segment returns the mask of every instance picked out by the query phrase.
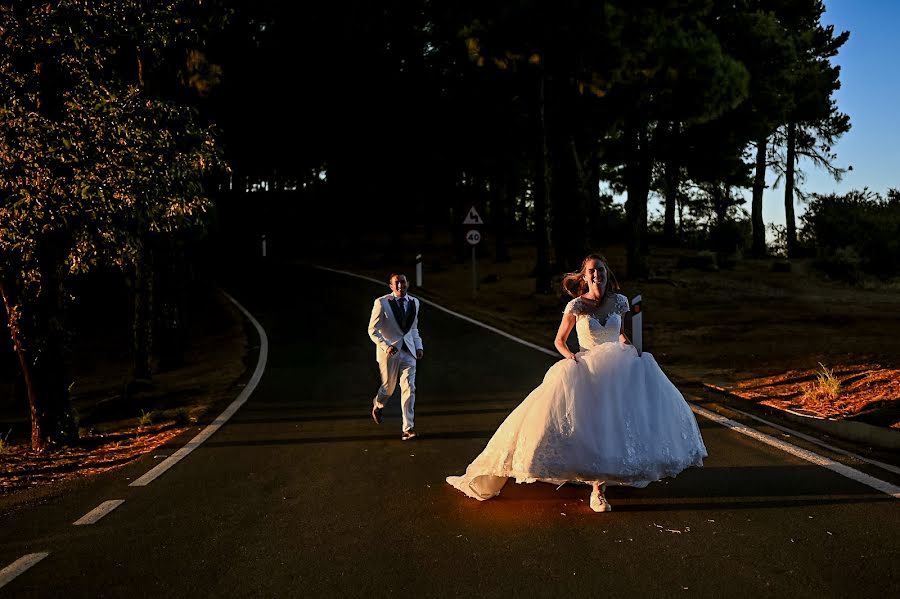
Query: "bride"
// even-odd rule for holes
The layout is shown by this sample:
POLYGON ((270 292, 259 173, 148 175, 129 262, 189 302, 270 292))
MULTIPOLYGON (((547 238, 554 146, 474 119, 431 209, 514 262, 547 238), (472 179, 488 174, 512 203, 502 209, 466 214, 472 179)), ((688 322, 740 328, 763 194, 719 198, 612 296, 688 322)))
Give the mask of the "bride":
POLYGON ((605 496, 606 483, 643 487, 664 477, 671 477, 692 466, 700 466, 707 454, 696 420, 681 394, 662 371, 650 353, 639 355, 624 334, 623 315, 629 311, 628 298, 614 292, 615 284, 604 258, 591 254, 583 261, 581 271, 565 276, 562 287, 575 298, 566 305, 554 345, 565 359, 551 366, 543 380, 503 422, 480 455, 468 466, 464 475, 447 477, 447 482, 473 499, 486 500, 499 494, 509 477, 519 483, 540 481, 554 483, 579 482, 591 484, 590 508, 599 513, 612 510, 605 496), (574 328, 581 350, 573 354, 565 344, 574 328))

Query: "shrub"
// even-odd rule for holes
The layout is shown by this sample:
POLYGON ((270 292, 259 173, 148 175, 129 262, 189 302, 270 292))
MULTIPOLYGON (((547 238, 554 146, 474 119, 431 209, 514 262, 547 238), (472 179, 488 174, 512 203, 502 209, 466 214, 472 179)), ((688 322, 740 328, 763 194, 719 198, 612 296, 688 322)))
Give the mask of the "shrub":
POLYGON ((858 280, 863 273, 886 279, 897 275, 900 261, 900 192, 891 189, 885 197, 865 189, 861 191, 852 191, 844 195, 831 194, 827 195, 813 194, 806 212, 801 218, 800 241, 815 248, 819 266, 830 275, 846 280, 858 280))
POLYGON ((750 234, 750 224, 749 220, 743 219, 725 219, 714 224, 711 228, 709 234, 709 247, 718 253, 732 255, 737 254, 744 250, 748 245, 750 234))

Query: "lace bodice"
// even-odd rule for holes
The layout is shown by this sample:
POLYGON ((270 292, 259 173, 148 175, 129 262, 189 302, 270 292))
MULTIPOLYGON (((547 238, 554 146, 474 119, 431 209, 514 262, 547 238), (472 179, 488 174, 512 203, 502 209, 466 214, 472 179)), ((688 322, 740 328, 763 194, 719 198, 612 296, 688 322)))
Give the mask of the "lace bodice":
POLYGON ((618 341, 619 333, 621 329, 623 315, 630 310, 627 298, 620 294, 615 294, 615 301, 611 309, 602 310, 603 306, 598 307, 595 303, 579 298, 572 299, 566 306, 563 314, 573 313, 577 318, 575 328, 579 345, 583 349, 590 349, 603 343, 618 341))

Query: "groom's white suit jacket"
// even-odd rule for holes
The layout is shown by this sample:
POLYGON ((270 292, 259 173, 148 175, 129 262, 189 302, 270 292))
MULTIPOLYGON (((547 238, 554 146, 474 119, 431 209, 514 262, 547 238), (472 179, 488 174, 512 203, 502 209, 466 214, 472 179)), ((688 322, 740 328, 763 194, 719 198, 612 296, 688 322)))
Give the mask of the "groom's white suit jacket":
POLYGON ((406 295, 407 303, 406 314, 403 323, 398 322, 399 308, 396 304, 396 298, 392 293, 375 299, 368 328, 368 334, 377 347, 376 354, 376 360, 386 359, 389 346, 394 346, 401 351, 404 343, 414 357, 417 351, 423 349, 422 341, 419 335, 418 328, 419 300, 410 295, 406 295))

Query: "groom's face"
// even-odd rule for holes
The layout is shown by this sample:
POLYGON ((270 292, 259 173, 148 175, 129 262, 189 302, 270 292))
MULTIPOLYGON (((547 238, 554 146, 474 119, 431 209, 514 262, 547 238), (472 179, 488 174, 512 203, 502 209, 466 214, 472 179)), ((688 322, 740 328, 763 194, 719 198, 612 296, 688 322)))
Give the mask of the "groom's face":
POLYGON ((405 296, 407 293, 408 283, 407 278, 403 275, 391 277, 390 283, 390 287, 394 294, 399 297, 405 296))

